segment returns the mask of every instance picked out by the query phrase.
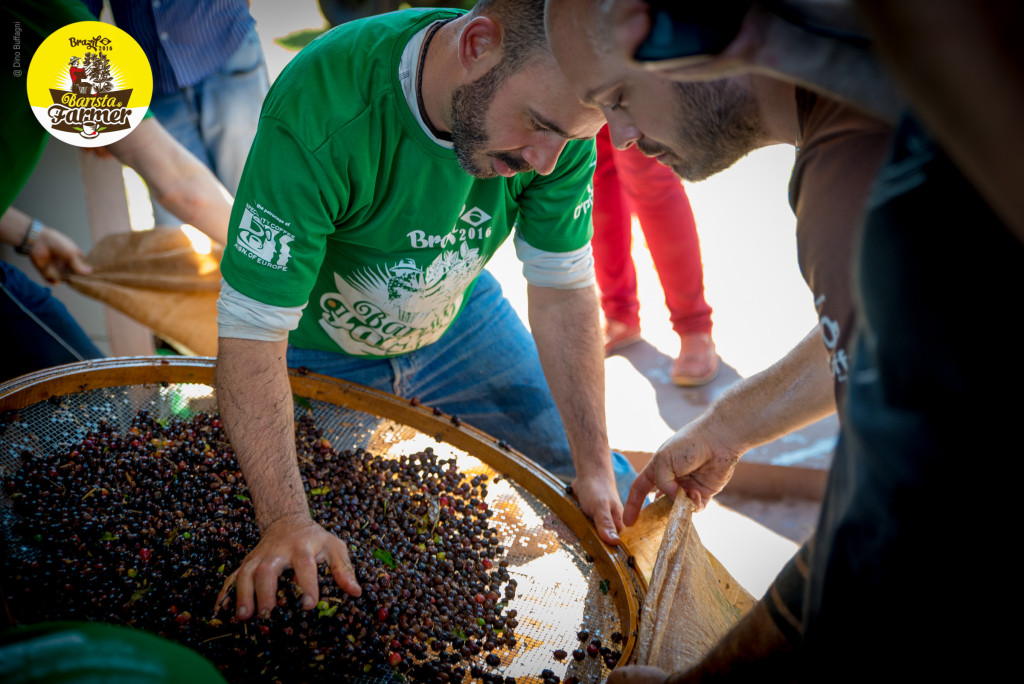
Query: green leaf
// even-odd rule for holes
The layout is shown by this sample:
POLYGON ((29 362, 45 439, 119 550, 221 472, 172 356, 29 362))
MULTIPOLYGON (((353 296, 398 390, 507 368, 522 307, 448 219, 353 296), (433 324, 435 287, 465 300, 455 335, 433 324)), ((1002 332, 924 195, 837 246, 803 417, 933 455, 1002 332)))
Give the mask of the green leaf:
POLYGON ((293 32, 282 37, 275 38, 274 42, 288 50, 299 51, 309 43, 327 30, 329 26, 318 29, 303 29, 293 32))
POLYGON ((315 496, 327 494, 331 491, 331 487, 325 486, 311 489, 309 493, 315 496))
POLYGON ((602 594, 607 594, 609 590, 610 586, 609 580, 603 578, 599 584, 599 588, 602 594))
POLYGON ((128 603, 130 606, 140 599, 147 593, 151 591, 154 587, 151 585, 147 586, 141 587, 134 592, 131 597, 128 603))
POLYGON ((235 498, 239 500, 246 501, 250 501, 250 498, 245 495, 241 494, 234 494, 235 498))
POLYGON ((457 626, 453 629, 453 633, 458 639, 466 640, 466 633, 461 627, 457 626))
POLYGON ((396 567, 396 563, 393 558, 391 553, 385 549, 373 549, 372 556, 388 565, 391 568, 396 567))
POLYGON ((305 398, 298 395, 293 394, 294 403, 303 408, 311 412, 313 408, 309 400, 305 398))
POLYGON ((118 539, 117 535, 113 534, 109 531, 105 531, 101 537, 99 541, 113 541, 118 539))

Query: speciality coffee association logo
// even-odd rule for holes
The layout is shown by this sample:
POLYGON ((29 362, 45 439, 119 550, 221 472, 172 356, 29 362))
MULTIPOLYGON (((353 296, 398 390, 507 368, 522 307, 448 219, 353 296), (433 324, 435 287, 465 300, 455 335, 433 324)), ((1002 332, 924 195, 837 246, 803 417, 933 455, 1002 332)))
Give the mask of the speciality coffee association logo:
POLYGON ((71 24, 51 34, 40 46, 30 63, 27 79, 28 97, 35 116, 47 131, 64 142, 81 147, 95 147, 108 145, 128 135, 144 118, 152 96, 152 74, 147 58, 138 43, 124 31, 106 23, 89 21, 71 24))

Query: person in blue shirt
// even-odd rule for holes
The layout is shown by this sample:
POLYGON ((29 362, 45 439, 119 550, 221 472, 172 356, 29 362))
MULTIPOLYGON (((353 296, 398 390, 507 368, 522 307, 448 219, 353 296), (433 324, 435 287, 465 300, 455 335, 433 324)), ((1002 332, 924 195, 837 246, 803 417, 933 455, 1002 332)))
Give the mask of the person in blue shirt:
MULTIPOLYGON (((259 37, 246 0, 148 0, 109 0, 114 22, 138 42, 148 58, 153 74, 153 98, 149 108, 166 130, 211 170, 231 193, 235 193, 256 130, 263 100, 269 88, 267 68, 259 37)), ((154 201, 154 214, 157 225, 181 224, 181 220, 154 201)), ((95 16, 99 16, 103 0, 84 0, 95 16)))

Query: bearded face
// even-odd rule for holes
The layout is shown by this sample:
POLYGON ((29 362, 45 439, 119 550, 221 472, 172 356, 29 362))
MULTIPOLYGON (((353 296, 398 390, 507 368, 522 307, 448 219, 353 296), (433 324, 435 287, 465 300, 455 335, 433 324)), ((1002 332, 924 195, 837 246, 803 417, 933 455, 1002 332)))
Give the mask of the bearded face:
POLYGON ((449 114, 452 143, 459 163, 469 175, 482 179, 497 176, 491 165, 491 159, 499 159, 514 172, 531 171, 531 165, 515 153, 490 150, 490 139, 487 128, 491 108, 496 94, 508 77, 499 64, 474 82, 457 87, 453 93, 449 114))
POLYGON ((660 156, 660 161, 669 166, 683 179, 692 182, 703 180, 730 167, 745 155, 763 145, 766 137, 754 96, 747 88, 730 80, 672 84, 672 104, 668 108, 672 113, 668 125, 657 139, 645 136, 637 141, 637 147, 648 156, 660 156))

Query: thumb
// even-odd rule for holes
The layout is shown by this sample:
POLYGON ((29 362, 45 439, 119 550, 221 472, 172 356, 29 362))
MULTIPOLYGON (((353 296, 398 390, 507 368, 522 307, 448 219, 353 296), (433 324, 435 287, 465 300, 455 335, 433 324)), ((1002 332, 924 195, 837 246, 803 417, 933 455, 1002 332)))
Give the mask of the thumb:
POLYGON ((55 263, 51 261, 41 269, 41 275, 51 284, 55 284, 59 283, 61 274, 60 270, 55 263))
POLYGON ((621 541, 618 534, 616 525, 609 509, 607 505, 594 514, 593 518, 595 527, 601 539, 611 545, 618 545, 621 541))
POLYGON ((79 275, 92 275, 93 269, 86 261, 83 254, 82 255, 80 252, 72 255, 69 266, 72 272, 79 275))

